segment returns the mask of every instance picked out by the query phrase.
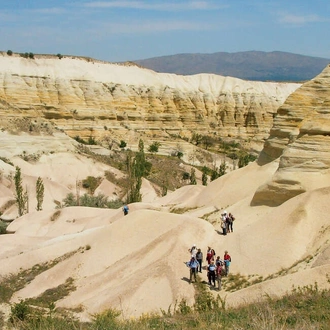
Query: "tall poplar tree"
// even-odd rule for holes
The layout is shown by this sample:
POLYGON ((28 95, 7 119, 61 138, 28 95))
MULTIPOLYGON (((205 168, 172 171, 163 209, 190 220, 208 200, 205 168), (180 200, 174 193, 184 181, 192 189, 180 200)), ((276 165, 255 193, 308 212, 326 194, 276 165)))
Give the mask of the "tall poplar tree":
POLYGON ((128 153, 127 159, 128 177, 128 184, 127 203, 138 202, 142 201, 142 196, 140 191, 142 184, 142 177, 149 173, 151 164, 146 161, 144 150, 144 144, 142 138, 139 141, 139 149, 134 158, 133 158, 131 153, 128 153))
POLYGON ((43 180, 39 176, 37 180, 36 183, 36 192, 37 204, 37 208, 36 206, 37 211, 41 211, 42 210, 42 206, 44 197, 44 187, 43 180))
POLYGON ((17 166, 16 165, 16 170, 14 178, 15 183, 16 197, 15 195, 17 205, 18 207, 18 212, 19 216, 21 216, 26 212, 27 208, 27 201, 28 199, 27 192, 23 190, 22 182, 21 169, 17 166))

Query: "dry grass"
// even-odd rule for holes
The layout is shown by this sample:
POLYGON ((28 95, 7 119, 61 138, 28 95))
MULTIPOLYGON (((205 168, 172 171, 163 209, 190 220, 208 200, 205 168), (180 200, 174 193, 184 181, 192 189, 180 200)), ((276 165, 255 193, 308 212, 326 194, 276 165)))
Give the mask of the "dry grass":
POLYGON ((50 219, 50 221, 54 221, 59 218, 61 214, 61 210, 58 210, 54 212, 50 219))

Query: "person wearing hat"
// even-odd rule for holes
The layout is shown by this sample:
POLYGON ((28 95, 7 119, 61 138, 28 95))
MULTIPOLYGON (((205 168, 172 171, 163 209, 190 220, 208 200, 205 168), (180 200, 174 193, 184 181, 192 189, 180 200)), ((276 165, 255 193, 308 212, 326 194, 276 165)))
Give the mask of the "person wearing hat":
POLYGON ((189 251, 192 256, 193 254, 195 258, 196 257, 197 251, 196 243, 195 245, 194 243, 191 249, 188 249, 188 253, 189 251))

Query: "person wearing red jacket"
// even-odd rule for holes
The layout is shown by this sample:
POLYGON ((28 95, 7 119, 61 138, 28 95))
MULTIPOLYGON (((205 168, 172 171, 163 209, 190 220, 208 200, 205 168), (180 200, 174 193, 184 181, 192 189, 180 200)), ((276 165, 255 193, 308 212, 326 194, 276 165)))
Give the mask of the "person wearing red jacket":
POLYGON ((229 273, 229 267, 232 260, 231 261, 231 256, 229 255, 227 249, 224 253, 224 257, 225 271, 225 275, 226 277, 229 273))

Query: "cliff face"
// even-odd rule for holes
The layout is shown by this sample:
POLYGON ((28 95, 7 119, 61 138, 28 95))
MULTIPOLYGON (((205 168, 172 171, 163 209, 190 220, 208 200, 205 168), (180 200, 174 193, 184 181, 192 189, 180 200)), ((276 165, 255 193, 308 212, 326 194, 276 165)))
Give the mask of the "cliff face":
POLYGON ((256 148, 260 150, 264 141, 268 137, 277 109, 300 84, 255 82, 245 81, 235 78, 204 74, 185 76, 158 73, 135 66, 126 66, 101 62, 88 59, 66 57, 62 58, 41 56, 31 59, 0 54, 0 113, 3 126, 7 126, 14 130, 17 119, 32 120, 29 129, 33 131, 33 121, 42 119, 49 121, 72 137, 77 136, 84 138, 92 136, 98 140, 121 139, 135 139, 142 133, 150 137, 166 138, 172 134, 190 137, 192 133, 213 134, 223 137, 239 137, 253 142, 256 148))
POLYGON ((328 185, 330 173, 330 66, 326 66, 322 73, 296 90, 279 109, 269 136, 266 142, 258 160, 259 164, 264 164, 279 157, 279 167, 272 180, 267 184, 258 189, 251 204, 259 204, 278 205, 295 196, 308 190, 323 187, 328 185))

